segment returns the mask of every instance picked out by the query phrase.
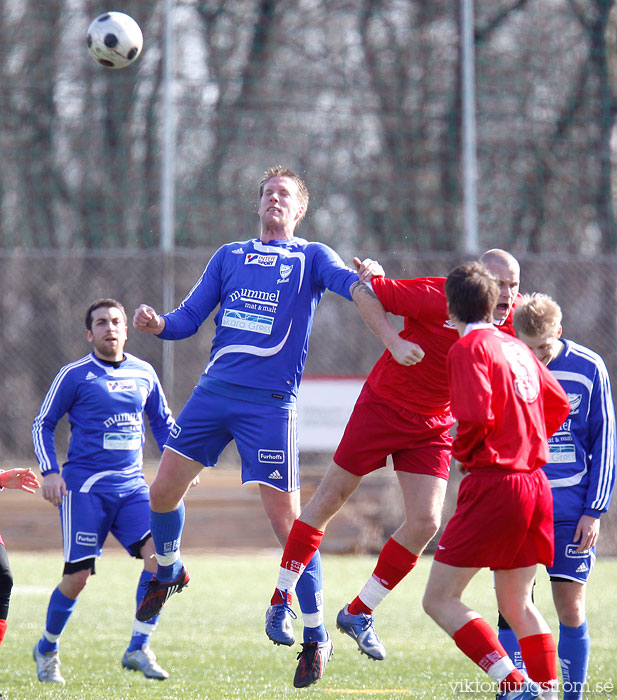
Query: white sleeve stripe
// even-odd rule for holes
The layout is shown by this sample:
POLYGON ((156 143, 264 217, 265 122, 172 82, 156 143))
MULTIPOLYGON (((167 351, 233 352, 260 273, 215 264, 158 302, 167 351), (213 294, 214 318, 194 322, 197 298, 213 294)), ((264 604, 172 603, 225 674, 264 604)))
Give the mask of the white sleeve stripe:
POLYGON ((34 450, 42 473, 49 471, 52 467, 51 463, 45 451, 42 433, 43 429, 43 422, 49 411, 52 403, 59 389, 62 382, 70 371, 92 361, 89 355, 81 359, 62 368, 55 378, 42 404, 39 412, 35 419, 32 430, 34 450))
POLYGON ((615 416, 610 389, 610 383, 607 372, 599 371, 602 414, 602 454, 598 456, 600 463, 600 473, 595 498, 591 505, 594 510, 605 510, 608 506, 611 493, 611 488, 614 480, 615 460, 615 416))

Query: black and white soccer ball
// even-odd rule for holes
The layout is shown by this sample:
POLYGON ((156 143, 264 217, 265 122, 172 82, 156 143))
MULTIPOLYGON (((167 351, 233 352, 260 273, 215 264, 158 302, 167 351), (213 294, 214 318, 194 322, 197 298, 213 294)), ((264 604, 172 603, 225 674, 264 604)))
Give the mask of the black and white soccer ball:
POLYGON ((122 12, 112 11, 100 15, 91 22, 87 34, 87 45, 90 53, 94 60, 105 67, 117 69, 127 67, 140 55, 143 45, 143 36, 139 25, 133 18, 122 12))

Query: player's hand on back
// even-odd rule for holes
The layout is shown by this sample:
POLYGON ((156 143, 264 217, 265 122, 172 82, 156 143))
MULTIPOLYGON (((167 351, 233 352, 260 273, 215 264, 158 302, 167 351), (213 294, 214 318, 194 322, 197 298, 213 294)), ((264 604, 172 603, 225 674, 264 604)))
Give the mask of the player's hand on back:
POLYGON ((380 263, 369 258, 367 258, 362 261, 358 258, 354 256, 353 262, 357 269, 360 281, 364 283, 368 282, 375 277, 384 277, 385 273, 380 263))
POLYGON ((61 503, 62 497, 67 495, 67 490, 65 482, 61 475, 54 472, 43 477, 42 494, 43 498, 52 504, 57 506, 61 503))
POLYGON ((425 354, 421 347, 415 343, 405 340, 398 335, 397 338, 389 349, 394 359, 400 364, 404 366, 411 366, 416 364, 422 360, 425 354))
POLYGON ((165 325, 164 321, 156 312, 153 308, 145 304, 141 304, 134 312, 133 323, 134 328, 140 331, 149 333, 158 334, 164 329, 165 325))

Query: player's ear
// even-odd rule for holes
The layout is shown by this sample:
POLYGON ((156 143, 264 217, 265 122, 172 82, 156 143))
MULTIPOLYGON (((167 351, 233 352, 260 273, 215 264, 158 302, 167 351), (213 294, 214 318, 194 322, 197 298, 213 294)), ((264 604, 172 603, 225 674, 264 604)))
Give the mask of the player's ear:
POLYGON ((85 335, 86 339, 89 343, 92 343, 93 342, 93 338, 92 333, 90 330, 86 329, 85 331, 85 335))
POLYGON ((556 337, 559 338, 562 336, 562 326, 560 325, 558 329, 556 337))

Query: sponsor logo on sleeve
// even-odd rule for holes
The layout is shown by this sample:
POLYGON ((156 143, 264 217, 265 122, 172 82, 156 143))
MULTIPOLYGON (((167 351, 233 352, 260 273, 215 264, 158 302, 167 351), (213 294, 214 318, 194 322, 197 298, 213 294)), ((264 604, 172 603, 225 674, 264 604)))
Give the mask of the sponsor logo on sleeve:
POLYGON ((274 254, 269 255, 256 253, 247 253, 245 260, 245 265, 258 265, 264 267, 274 267, 276 264, 278 259, 278 255, 274 254))

